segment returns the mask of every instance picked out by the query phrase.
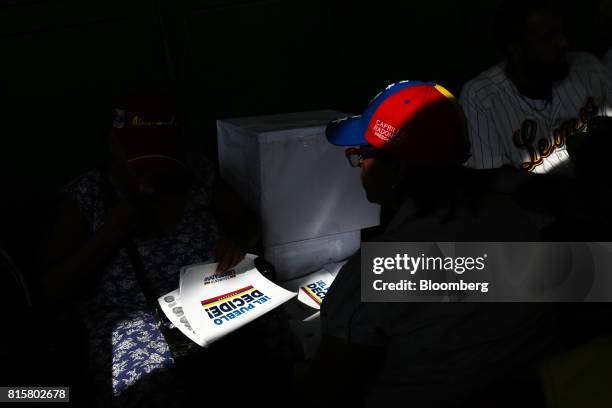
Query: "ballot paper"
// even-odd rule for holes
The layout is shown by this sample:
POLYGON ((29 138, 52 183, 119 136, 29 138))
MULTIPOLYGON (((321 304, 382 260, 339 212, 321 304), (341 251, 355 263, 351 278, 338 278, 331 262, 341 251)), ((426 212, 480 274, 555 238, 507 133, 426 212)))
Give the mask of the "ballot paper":
POLYGON ((327 268, 324 267, 317 271, 300 278, 285 282, 280 284, 287 290, 297 292, 299 301, 304 304, 318 310, 329 288, 335 277, 327 268))
POLYGON ((308 279, 299 287, 298 296, 298 300, 311 307, 316 309, 320 309, 321 304, 334 278, 330 273, 323 269, 308 276, 308 279))
POLYGON ((183 268, 180 273, 179 289, 162 296, 158 300, 164 312, 172 323, 188 337, 202 347, 206 347, 221 338, 270 311, 296 296, 296 293, 285 290, 267 279, 257 270, 254 264, 255 255, 248 255, 245 259, 233 269, 222 274, 216 273, 216 263, 190 265, 183 268))

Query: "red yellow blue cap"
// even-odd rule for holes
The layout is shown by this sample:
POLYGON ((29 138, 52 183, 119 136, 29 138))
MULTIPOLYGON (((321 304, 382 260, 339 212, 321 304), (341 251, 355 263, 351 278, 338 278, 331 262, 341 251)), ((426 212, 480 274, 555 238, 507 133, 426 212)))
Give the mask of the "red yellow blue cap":
POLYGON ((337 120, 328 124, 326 134, 330 143, 341 146, 354 146, 369 145, 389 152, 402 159, 412 163, 430 166, 443 166, 453 163, 461 163, 467 159, 469 150, 466 121, 462 110, 455 98, 448 90, 434 83, 414 81, 402 81, 390 85, 372 100, 362 115, 337 120))

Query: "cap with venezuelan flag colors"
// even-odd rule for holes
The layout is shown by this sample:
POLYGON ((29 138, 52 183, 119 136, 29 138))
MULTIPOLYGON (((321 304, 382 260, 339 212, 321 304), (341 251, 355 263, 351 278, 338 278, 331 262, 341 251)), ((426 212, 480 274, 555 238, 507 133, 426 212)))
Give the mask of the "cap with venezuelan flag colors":
POLYGON ((466 123, 463 111, 453 95, 443 87, 432 82, 402 81, 390 85, 372 100, 362 115, 337 120, 328 124, 326 134, 330 143, 341 146, 357 146, 368 145, 387 151, 400 158, 415 164, 438 167, 456 163, 463 163, 469 156, 469 142, 466 123))

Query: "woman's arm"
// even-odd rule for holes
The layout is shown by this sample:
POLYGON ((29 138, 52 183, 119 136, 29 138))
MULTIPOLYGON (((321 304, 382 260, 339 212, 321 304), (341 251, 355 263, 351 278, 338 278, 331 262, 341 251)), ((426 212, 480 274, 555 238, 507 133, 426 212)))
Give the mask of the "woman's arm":
POLYGON ((86 219, 77 205, 71 198, 65 196, 60 204, 51 230, 41 255, 41 264, 43 271, 43 292, 49 300, 55 303, 61 303, 75 297, 78 292, 92 284, 104 269, 108 260, 123 242, 135 224, 134 210, 127 205, 121 204, 110 212, 102 227, 92 235, 86 219))
POLYGON ((224 271, 234 266, 241 261, 244 257, 245 252, 254 246, 260 238, 260 224, 257 217, 243 202, 235 191, 229 187, 226 183, 219 179, 216 183, 213 198, 213 203, 216 215, 226 235, 217 248, 217 259, 219 262, 218 271, 224 271))

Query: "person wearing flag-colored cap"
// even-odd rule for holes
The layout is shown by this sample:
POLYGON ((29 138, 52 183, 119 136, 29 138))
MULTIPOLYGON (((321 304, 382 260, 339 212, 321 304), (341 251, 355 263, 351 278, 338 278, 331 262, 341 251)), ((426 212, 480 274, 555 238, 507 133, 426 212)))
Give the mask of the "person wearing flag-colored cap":
POLYGON ((413 81, 402 81, 389 86, 375 97, 362 115, 331 122, 327 128, 327 137, 332 144, 348 147, 346 155, 352 166, 362 166, 362 178, 366 192, 370 201, 392 205, 398 205, 397 198, 402 202, 402 197, 378 197, 377 194, 389 193, 402 190, 400 184, 408 181, 403 177, 409 168, 412 175, 410 183, 415 187, 426 181, 432 183, 434 175, 441 175, 454 168, 459 166, 468 158, 469 142, 465 120, 460 107, 451 93, 441 86, 436 84, 413 81), (382 170, 387 173, 374 183, 370 182, 372 175, 377 176, 382 170), (423 173, 423 177, 416 177, 414 173, 423 173), (371 171, 371 163, 375 165, 371 171))
MULTIPOLYGON (((308 387, 323 392, 320 399, 330 406, 340 403, 344 405, 386 406, 400 401, 410 407, 452 407, 476 401, 481 391, 516 374, 531 376, 530 367, 544 357, 542 350, 553 348, 555 328, 547 306, 523 304, 445 303, 361 303, 360 255, 358 251, 343 267, 331 286, 321 307, 322 343, 307 376, 308 387)), ((390 85, 372 100, 362 115, 329 123, 326 131, 328 140, 333 144, 347 147, 345 153, 351 166, 360 168, 362 183, 369 201, 378 203, 393 214, 383 234, 371 240, 379 242, 535 241, 539 240, 540 219, 529 214, 511 199, 513 190, 525 182, 525 176, 513 169, 471 170, 461 164, 468 158, 469 146, 463 112, 452 94, 440 85, 428 82, 404 81, 390 85)), ((525 396, 522 389, 511 393, 516 399, 525 396)))

